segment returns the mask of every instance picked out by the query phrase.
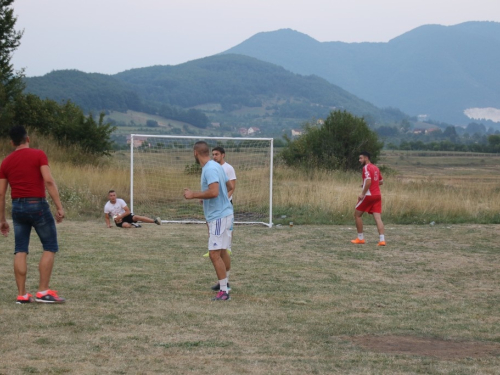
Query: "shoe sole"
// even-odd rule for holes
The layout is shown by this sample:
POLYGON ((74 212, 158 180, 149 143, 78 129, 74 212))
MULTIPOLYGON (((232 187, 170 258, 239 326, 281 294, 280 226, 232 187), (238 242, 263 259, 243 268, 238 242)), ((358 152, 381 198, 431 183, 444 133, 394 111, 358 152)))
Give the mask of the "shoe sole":
POLYGON ((35 298, 35 301, 38 303, 47 303, 58 304, 65 303, 65 300, 61 301, 48 301, 35 298))
POLYGON ((217 299, 215 298, 211 300, 213 301, 227 301, 231 300, 231 297, 226 298, 228 299, 217 299))

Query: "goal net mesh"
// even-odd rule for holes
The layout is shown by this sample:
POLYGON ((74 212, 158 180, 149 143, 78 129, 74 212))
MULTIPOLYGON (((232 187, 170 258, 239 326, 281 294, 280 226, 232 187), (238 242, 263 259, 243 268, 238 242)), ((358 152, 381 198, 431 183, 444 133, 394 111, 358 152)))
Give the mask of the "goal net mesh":
POLYGON ((272 226, 272 169, 273 147, 272 139, 258 138, 221 138, 211 137, 205 138, 144 135, 131 135, 131 209, 137 215, 160 216, 163 222, 205 222, 201 200, 186 200, 183 196, 183 189, 188 188, 194 191, 200 191, 201 166, 195 163, 192 146, 198 141, 206 141, 211 149, 219 145, 225 149, 225 161, 232 165, 236 174, 236 187, 233 197, 235 223, 261 224, 272 226))

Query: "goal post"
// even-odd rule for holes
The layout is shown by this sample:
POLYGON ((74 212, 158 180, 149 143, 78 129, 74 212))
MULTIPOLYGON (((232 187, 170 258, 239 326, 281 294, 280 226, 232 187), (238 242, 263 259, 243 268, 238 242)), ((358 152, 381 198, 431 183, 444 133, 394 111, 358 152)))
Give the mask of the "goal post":
POLYGON ((202 204, 197 199, 187 200, 183 198, 183 188, 200 191, 201 166, 194 161, 193 145, 198 141, 206 141, 211 150, 218 145, 225 149, 225 161, 234 167, 236 175, 236 188, 233 196, 235 224, 262 224, 272 228, 273 170, 273 138, 208 137, 130 134, 130 210, 140 215, 160 216, 163 223, 205 223, 202 204))

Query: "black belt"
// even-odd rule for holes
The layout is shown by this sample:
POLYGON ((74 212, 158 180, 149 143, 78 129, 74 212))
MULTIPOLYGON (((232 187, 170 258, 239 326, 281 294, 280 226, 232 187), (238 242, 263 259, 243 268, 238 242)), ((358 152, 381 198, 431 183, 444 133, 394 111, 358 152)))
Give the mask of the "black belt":
POLYGON ((12 199, 12 202, 24 202, 31 201, 29 202, 35 201, 39 201, 43 202, 46 201, 46 198, 36 197, 26 197, 24 198, 16 198, 12 199))

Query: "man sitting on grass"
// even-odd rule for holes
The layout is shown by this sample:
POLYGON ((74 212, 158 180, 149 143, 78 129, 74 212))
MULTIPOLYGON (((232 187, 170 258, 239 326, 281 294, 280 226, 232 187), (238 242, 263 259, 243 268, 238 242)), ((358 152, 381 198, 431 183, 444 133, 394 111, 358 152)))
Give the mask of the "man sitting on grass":
POLYGON ((126 228, 130 228, 134 227, 139 228, 142 226, 136 223, 139 221, 147 223, 154 223, 161 226, 161 220, 159 216, 154 219, 143 216, 135 215, 131 212, 126 203, 123 199, 117 198, 115 190, 110 190, 108 193, 109 200, 104 207, 105 219, 107 227, 110 228, 112 227, 110 219, 110 215, 112 217, 117 227, 126 228))

